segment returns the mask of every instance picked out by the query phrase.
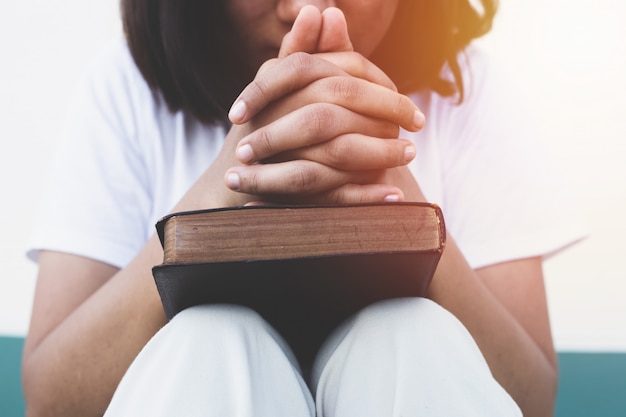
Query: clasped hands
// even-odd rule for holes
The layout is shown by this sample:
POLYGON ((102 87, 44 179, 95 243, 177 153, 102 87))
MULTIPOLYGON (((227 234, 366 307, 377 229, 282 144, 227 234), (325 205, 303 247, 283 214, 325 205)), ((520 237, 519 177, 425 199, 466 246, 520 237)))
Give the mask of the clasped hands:
POLYGON ((290 32, 284 37, 278 57, 264 63, 253 80, 234 102, 229 114, 234 128, 241 136, 235 146, 235 154, 239 165, 229 168, 225 175, 226 186, 232 190, 247 194, 255 202, 307 204, 405 201, 405 189, 412 186, 411 195, 422 194, 405 166, 415 157, 415 147, 411 141, 397 138, 401 127, 409 131, 417 131, 424 126, 424 116, 408 97, 398 93, 392 81, 375 65, 353 50, 344 15, 339 9, 329 8, 321 12, 313 6, 304 6, 290 32))

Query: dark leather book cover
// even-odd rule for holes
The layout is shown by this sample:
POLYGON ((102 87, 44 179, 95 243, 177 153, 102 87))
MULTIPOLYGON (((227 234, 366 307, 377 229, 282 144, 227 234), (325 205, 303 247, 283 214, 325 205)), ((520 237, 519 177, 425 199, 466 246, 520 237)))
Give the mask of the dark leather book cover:
MULTIPOLYGON (((309 362, 328 333, 344 320, 367 305, 382 300, 401 297, 423 296, 431 280, 443 250, 445 232, 442 224, 439 229, 442 233, 440 246, 427 250, 304 257, 288 259, 218 262, 180 263, 164 263, 153 268, 153 275, 167 315, 169 319, 184 309, 194 305, 210 303, 223 303, 244 305, 254 309, 279 331, 295 351, 301 362, 305 364, 309 362)), ((161 224, 158 229, 163 232, 161 224)))

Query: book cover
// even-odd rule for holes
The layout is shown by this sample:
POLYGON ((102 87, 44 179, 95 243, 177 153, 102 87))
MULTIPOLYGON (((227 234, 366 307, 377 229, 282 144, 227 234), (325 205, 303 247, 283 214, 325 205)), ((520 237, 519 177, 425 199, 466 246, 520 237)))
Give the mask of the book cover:
POLYGON ((367 305, 385 299, 425 295, 445 245, 445 228, 441 211, 436 205, 421 203, 395 203, 340 206, 304 206, 288 207, 264 206, 195 211, 171 214, 160 220, 156 227, 164 249, 164 263, 153 267, 153 275, 168 318, 193 305, 208 303, 240 304, 255 310, 277 329, 292 347, 302 362, 309 362, 327 334, 341 322, 367 305))

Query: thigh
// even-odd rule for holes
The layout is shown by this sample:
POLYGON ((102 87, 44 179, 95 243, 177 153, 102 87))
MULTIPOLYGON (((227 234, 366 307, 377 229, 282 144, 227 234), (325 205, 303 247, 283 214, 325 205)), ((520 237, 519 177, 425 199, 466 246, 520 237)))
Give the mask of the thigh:
POLYGON ((385 301, 368 307, 344 324, 331 335, 320 351, 314 367, 312 382, 315 393, 318 417, 361 416, 399 416, 403 415, 440 416, 462 415, 467 416, 521 416, 518 407, 492 376, 485 360, 470 334, 454 316, 432 301, 420 298, 407 298, 385 301))
POLYGON ((180 313, 157 333, 145 347, 130 367, 119 386, 107 411, 107 416, 130 415, 169 416, 175 415, 211 417, 221 417, 231 415, 246 417, 259 416, 303 416, 310 417, 314 415, 314 407, 312 397, 300 373, 293 354, 280 336, 256 313, 244 307, 228 305, 208 305, 190 308, 180 313))

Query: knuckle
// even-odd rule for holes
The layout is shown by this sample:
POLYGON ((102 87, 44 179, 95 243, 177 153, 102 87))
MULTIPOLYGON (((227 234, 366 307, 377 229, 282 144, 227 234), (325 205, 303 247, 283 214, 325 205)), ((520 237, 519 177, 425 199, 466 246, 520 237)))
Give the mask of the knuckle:
POLYGON ((294 166, 289 176, 289 180, 288 187, 292 190, 296 191, 313 192, 316 187, 314 186, 318 183, 320 175, 317 170, 309 164, 300 163, 294 166))
POLYGON ((392 147, 386 152, 385 165, 387 167, 394 167, 406 164, 405 163, 404 159, 404 147, 399 146, 396 144, 392 147))
POLYGON ((360 85, 357 80, 351 77, 332 77, 329 81, 331 90, 334 97, 342 102, 349 103, 359 100, 362 94, 361 90, 360 85))
POLYGON ((354 67, 358 74, 365 74, 368 72, 369 66, 370 61, 369 61, 361 54, 355 51, 350 52, 354 57, 354 67))
POLYGON ((337 167, 346 165, 347 160, 354 151, 354 145, 347 137, 342 136, 328 142, 324 148, 325 160, 328 165, 337 167))
POLYGON ((377 154, 378 158, 378 163, 377 165, 381 168, 390 168, 399 166, 405 164, 404 159, 404 149, 405 145, 398 142, 394 140, 392 141, 387 140, 385 143, 385 147, 379 150, 377 154))
POLYGON ((309 73, 310 68, 313 64, 313 60, 310 54, 303 52, 295 52, 287 57, 285 60, 285 64, 296 76, 300 75, 303 76, 309 73))
POLYGON ((245 175, 241 175, 241 181, 240 183, 241 187, 241 191, 251 194, 258 194, 260 190, 259 178, 255 173, 251 172, 246 172, 245 175))
POLYGON ((392 104, 393 114, 398 116, 402 121, 406 121, 411 122, 413 117, 414 111, 414 106, 411 100, 407 96, 396 93, 394 101, 392 104))
POLYGON ((270 127, 266 126, 266 127, 260 129, 250 135, 247 144, 252 147, 255 158, 260 159, 264 159, 268 157, 273 155, 276 151, 275 140, 274 136, 270 127))
POLYGON ((257 133, 259 133, 254 142, 255 153, 263 157, 275 154, 274 153, 273 136, 270 128, 263 128, 257 133))
POLYGON ((330 106, 322 103, 307 106, 303 116, 304 117, 303 124, 304 124, 303 128, 310 139, 317 139, 323 136, 329 130, 329 126, 333 123, 334 115, 330 106))
POLYGON ((338 204, 349 203, 351 202, 347 197, 344 192, 344 190, 340 188, 340 189, 331 190, 330 192, 326 193, 325 200, 326 203, 333 204, 338 204))
POLYGON ((353 194, 352 198, 354 203, 367 203, 372 202, 373 199, 371 197, 367 192, 367 190, 363 187, 358 187, 353 194))
POLYGON ((256 77, 248 86, 246 89, 246 96, 244 99, 248 102, 252 102, 260 98, 265 96, 268 90, 267 82, 264 77, 256 77))
POLYGON ((257 72, 257 76, 262 74, 266 71, 267 71, 276 65, 280 61, 276 58, 272 58, 262 63, 257 72))

